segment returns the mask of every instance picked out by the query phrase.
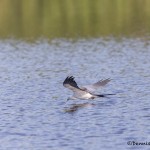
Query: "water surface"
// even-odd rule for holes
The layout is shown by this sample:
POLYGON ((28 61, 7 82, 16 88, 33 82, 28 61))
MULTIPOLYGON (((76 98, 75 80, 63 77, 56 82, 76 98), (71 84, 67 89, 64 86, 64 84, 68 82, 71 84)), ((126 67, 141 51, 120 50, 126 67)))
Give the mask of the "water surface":
POLYGON ((68 150, 72 149, 77 150, 104 150, 111 149, 113 150, 120 149, 124 150, 129 149, 149 149, 149 145, 140 146, 134 145, 127 145, 127 141, 144 142, 150 142, 150 104, 149 100, 150 82, 150 65, 149 61, 150 55, 150 43, 148 40, 136 39, 130 39, 122 38, 120 41, 113 38, 104 39, 103 38, 73 41, 62 39, 54 40, 50 42, 46 40, 29 43, 22 41, 8 40, 0 41, 0 81, 1 85, 0 92, 0 138, 0 149, 5 150, 14 150, 18 149, 25 150, 29 149, 36 150, 56 150, 60 149, 64 150, 68 150), (79 85, 88 84, 104 78, 111 78, 112 80, 105 88, 100 89, 98 93, 116 93, 116 95, 91 101, 83 101, 79 100, 66 102, 67 99, 72 93, 61 85, 67 75, 74 75, 79 85))

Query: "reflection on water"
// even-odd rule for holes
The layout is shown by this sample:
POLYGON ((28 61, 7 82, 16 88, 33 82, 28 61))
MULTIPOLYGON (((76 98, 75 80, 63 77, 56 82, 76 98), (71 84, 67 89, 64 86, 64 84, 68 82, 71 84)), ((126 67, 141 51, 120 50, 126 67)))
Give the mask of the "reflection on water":
POLYGON ((95 106, 95 104, 88 103, 85 103, 81 104, 72 104, 71 107, 67 108, 66 107, 64 111, 69 113, 73 113, 82 108, 91 107, 95 106))
POLYGON ((89 150, 108 150, 149 149, 149 146, 137 146, 127 145, 127 141, 149 142, 150 128, 150 98, 149 94, 150 88, 150 65, 149 61, 150 55, 150 41, 141 39, 128 39, 116 40, 112 38, 108 39, 97 38, 85 40, 71 41, 58 39, 50 42, 44 41, 38 41, 32 44, 21 41, 16 41, 10 40, 0 41, 0 104, 0 150, 89 150), (72 94, 68 89, 64 88, 62 84, 67 75, 75 75, 76 81, 82 85, 93 83, 100 79, 111 78, 111 82, 106 86, 98 91, 99 94, 104 93, 116 93, 118 94, 107 97, 96 99, 92 101, 77 100, 66 102, 66 99, 72 94))
POLYGON ((8 36, 23 38, 34 38, 45 37, 49 38, 70 37, 72 38, 77 37, 99 37, 115 35, 116 36, 138 36, 149 35, 150 31, 150 21, 149 17, 150 11, 150 1, 148 0, 93 0, 95 1, 87 0, 52 0, 43 0, 39 1, 31 0, 14 0, 16 1, 8 0, 0 0, 0 34, 1 38, 4 37, 10 37, 8 36))

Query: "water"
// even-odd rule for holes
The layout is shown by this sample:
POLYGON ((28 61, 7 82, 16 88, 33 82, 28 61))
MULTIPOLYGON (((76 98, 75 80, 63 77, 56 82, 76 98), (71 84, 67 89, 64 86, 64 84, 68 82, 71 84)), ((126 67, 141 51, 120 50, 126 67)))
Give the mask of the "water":
POLYGON ((150 142, 150 104, 149 100, 150 82, 150 65, 149 61, 150 55, 150 41, 141 39, 125 39, 117 40, 112 38, 104 39, 99 38, 86 40, 82 39, 77 41, 71 41, 63 39, 54 40, 50 42, 45 40, 32 43, 21 41, 10 40, 0 41, 0 81, 1 85, 0 92, 0 150, 17 150, 15 149, 25 150, 29 149, 36 150, 68 150, 72 149, 77 150, 104 150, 111 149, 113 150, 120 149, 124 150, 129 149, 149 149, 150 145, 128 145, 127 141, 144 142, 150 142), (83 101, 79 100, 66 102, 67 98, 71 95, 71 92, 62 86, 62 81, 69 75, 74 75, 79 85, 89 84, 104 78, 110 78, 113 80, 104 88, 97 93, 116 93, 116 95, 109 96, 108 98, 103 98, 91 101, 83 101))

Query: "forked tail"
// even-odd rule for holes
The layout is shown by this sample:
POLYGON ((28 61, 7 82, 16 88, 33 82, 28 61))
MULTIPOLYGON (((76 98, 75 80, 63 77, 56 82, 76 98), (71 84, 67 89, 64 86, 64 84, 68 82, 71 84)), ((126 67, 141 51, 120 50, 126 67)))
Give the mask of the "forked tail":
POLYGON ((97 95, 95 96, 101 97, 105 97, 109 95, 117 95, 115 94, 99 94, 101 95, 97 95))

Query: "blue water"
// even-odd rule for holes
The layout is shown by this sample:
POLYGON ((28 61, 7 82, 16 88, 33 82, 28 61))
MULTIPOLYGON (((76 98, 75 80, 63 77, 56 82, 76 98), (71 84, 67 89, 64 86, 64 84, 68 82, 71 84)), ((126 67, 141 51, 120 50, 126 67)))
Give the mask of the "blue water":
POLYGON ((0 150, 89 150, 114 150, 119 149, 123 150, 132 149, 150 149, 150 145, 128 145, 127 141, 136 142, 150 142, 150 62, 150 41, 142 39, 125 39, 118 40, 111 38, 106 39, 93 39, 72 41, 70 40, 61 39, 50 41, 43 40, 32 43, 21 41, 10 40, 0 41, 0 131, 0 150), (73 75, 79 86, 92 83, 101 79, 112 78, 111 82, 106 86, 98 91, 98 93, 117 93, 106 98, 97 99, 90 101, 82 100, 70 101, 66 102, 67 98, 72 95, 71 91, 63 87, 62 84, 67 75, 73 75))

